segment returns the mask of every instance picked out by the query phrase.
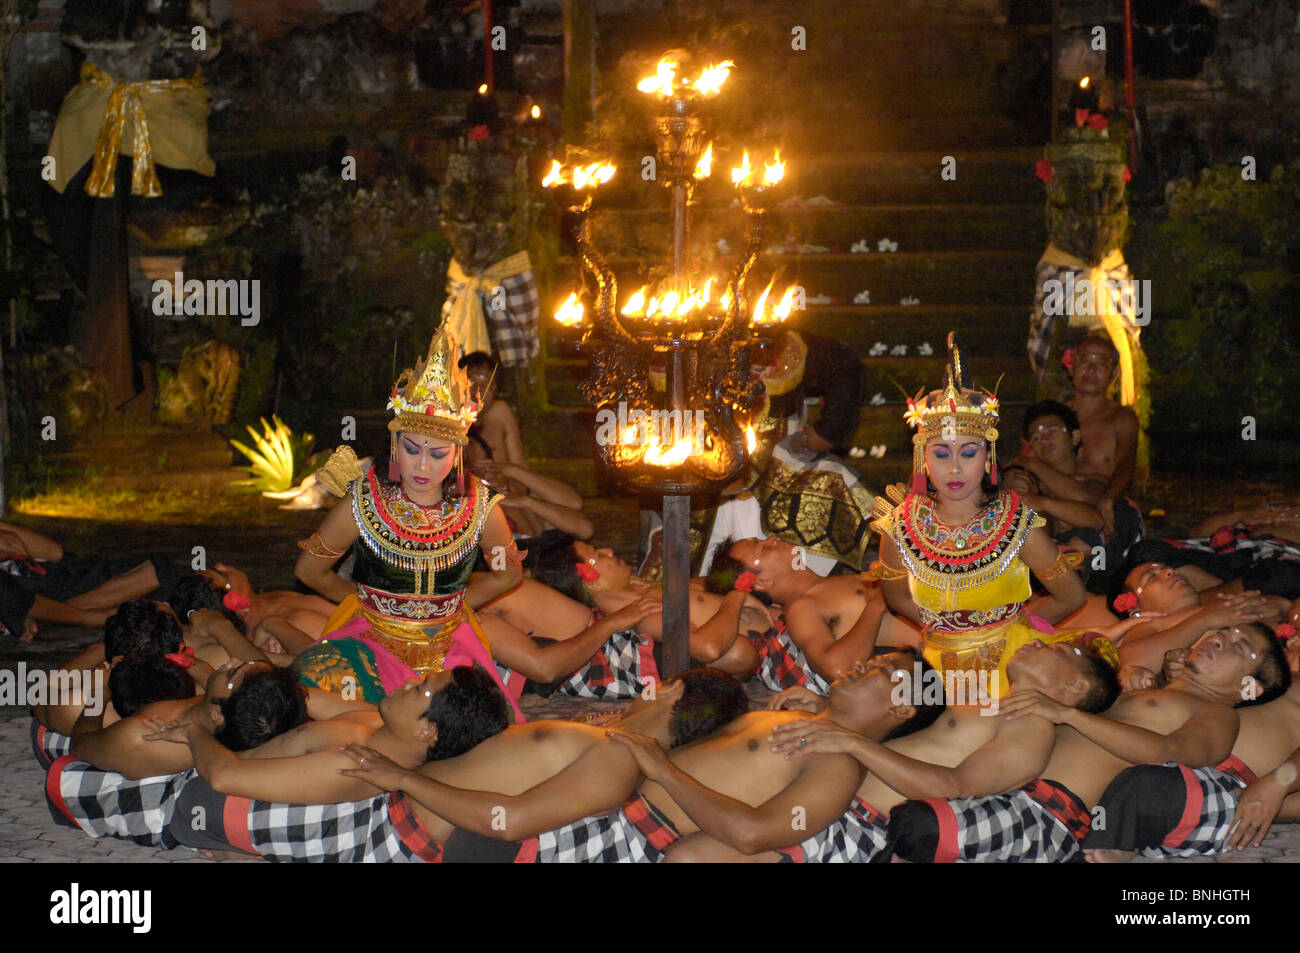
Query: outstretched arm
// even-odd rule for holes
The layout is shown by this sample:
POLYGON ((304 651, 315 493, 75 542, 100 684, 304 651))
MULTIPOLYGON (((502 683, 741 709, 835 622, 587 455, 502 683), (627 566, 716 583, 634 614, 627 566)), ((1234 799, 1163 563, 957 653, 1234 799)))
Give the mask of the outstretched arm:
POLYGON ((844 752, 855 758, 882 781, 906 798, 945 798, 986 796, 1016 789, 1039 777, 1048 762, 1055 740, 1055 732, 1051 723, 1041 718, 1023 718, 1002 725, 997 736, 972 753, 955 767, 946 767, 914 758, 826 720, 793 722, 779 727, 772 733, 773 750, 796 758, 819 752, 844 752))
MULTIPOLYGON (((599 745, 591 748, 556 775, 518 795, 462 789, 438 781, 419 770, 403 770, 373 750, 353 744, 343 751, 352 763, 340 773, 368 782, 384 790, 400 790, 451 824, 486 837, 517 841, 568 824, 582 817, 604 814, 619 808, 633 792, 641 776, 633 760, 615 746, 599 745)), ((432 765, 426 765, 424 771, 437 769, 432 765)))
POLYGON ((874 588, 869 591, 862 582, 863 609, 858 618, 842 638, 837 639, 814 599, 806 596, 795 600, 787 610, 785 616, 790 635, 803 652, 814 669, 826 680, 833 680, 859 660, 871 654, 882 615, 886 609, 885 601, 874 588))

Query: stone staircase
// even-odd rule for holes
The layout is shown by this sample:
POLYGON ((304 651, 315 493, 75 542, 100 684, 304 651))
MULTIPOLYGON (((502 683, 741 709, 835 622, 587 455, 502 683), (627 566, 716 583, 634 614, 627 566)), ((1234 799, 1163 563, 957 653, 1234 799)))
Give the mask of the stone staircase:
MULTIPOLYGON (((810 298, 831 298, 792 317, 793 324, 849 344, 862 355, 871 403, 864 405, 853 443, 864 448, 885 445, 885 457, 851 460, 872 487, 906 477, 912 450, 902 419, 903 393, 939 385, 947 331, 958 331, 976 384, 991 388, 1005 374, 998 391, 1008 415, 1004 453, 1018 448, 1019 410, 1035 397, 1025 350, 1035 264, 1045 242, 1042 188, 1032 172, 1043 145, 993 110, 987 76, 1020 32, 1029 29, 1046 44, 1042 30, 995 22, 996 10, 982 13, 963 2, 939 7, 870 1, 807 13, 809 51, 787 75, 781 96, 792 104, 784 120, 793 132, 782 144, 792 194, 827 197, 831 203, 778 209, 764 244, 824 246, 826 253, 764 253, 751 276, 751 290, 777 274, 777 287, 798 282, 810 298), (819 14, 836 27, 828 52, 817 46, 819 14), (945 155, 956 160, 955 180, 939 175, 945 155), (866 239, 869 252, 851 253, 853 243, 866 239), (896 251, 880 251, 881 238, 898 244, 896 251), (854 304, 854 297, 866 290, 871 302, 854 304), (930 344, 930 356, 916 353, 922 343, 930 344)), ((594 234, 620 278, 620 301, 643 282, 647 267, 664 264, 666 247, 647 247, 637 237, 647 220, 667 221, 666 192, 634 177, 598 196, 594 234)), ((543 312, 544 374, 548 404, 586 422, 577 386, 587 364, 549 317, 555 303, 545 302, 543 312)), ((743 223, 724 188, 708 188, 693 207, 692 230, 727 236, 733 250, 741 245, 743 223)), ((554 283, 557 301, 582 283, 578 264, 563 257, 554 283)), ((748 17, 792 18, 785 10, 763 3, 745 5, 748 17)))

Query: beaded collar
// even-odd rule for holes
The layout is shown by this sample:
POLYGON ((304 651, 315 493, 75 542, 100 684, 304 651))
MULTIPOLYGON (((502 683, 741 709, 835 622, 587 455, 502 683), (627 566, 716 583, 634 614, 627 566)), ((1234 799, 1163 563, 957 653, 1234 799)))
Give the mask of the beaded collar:
POLYGON ((893 536, 908 571, 920 582, 933 588, 964 589, 981 585, 999 576, 1015 559, 1035 522, 1036 514, 1022 503, 1015 491, 1004 491, 982 509, 976 517, 964 525, 954 526, 941 521, 929 496, 910 493, 898 506, 893 521, 893 536))
POLYGON ((402 493, 399 485, 380 483, 373 466, 365 477, 353 483, 353 509, 362 542, 385 563, 409 571, 427 570, 436 571, 458 563, 478 545, 490 494, 476 478, 470 477, 465 497, 452 501, 443 501, 432 506, 424 506, 411 501, 402 493))

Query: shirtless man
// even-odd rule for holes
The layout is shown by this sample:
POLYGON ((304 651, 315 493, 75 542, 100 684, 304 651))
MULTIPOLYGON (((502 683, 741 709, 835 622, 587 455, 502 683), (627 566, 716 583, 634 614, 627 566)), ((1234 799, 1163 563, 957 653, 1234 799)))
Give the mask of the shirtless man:
MULTIPOLYGON (((1197 642, 1185 675, 1165 688, 1124 693, 1104 714, 1093 714, 1064 706, 1040 692, 1020 690, 1001 701, 1009 718, 1037 716, 1057 725, 1054 748, 1040 778, 1071 793, 1083 808, 1084 827, 1075 835, 1081 839, 1088 829, 1087 819, 1108 785, 1123 769, 1137 763, 1176 761, 1194 768, 1218 764, 1228 757, 1238 734, 1239 718, 1233 707, 1243 702, 1243 685, 1257 685, 1259 699, 1270 699, 1283 692, 1282 677, 1270 654, 1275 640, 1254 626, 1208 633, 1197 642)), ((1059 841, 1037 840, 1017 856, 1000 858, 997 851, 1007 816, 1018 812, 1014 796, 1000 795, 989 798, 968 798, 944 801, 910 801, 891 812, 890 833, 898 856, 908 861, 957 860, 1066 861, 1078 856, 1078 840, 1059 841)))
MULTIPOLYGON (((884 849, 885 818, 895 805, 909 798, 971 797, 1025 790, 1026 818, 1049 813, 1044 804, 1054 792, 1033 783, 1048 761, 1055 737, 1051 724, 1041 719, 1010 719, 968 697, 955 682, 944 713, 927 728, 883 743, 825 719, 781 724, 771 733, 771 751, 796 759, 819 753, 849 753, 869 772, 857 790, 852 807, 876 818, 877 850, 884 849)), ((1066 641, 1049 646, 1037 641, 1022 647, 1007 665, 1012 688, 1039 690, 1065 705, 1095 712, 1106 709, 1120 692, 1113 670, 1093 646, 1082 649, 1066 641)), ((654 765, 646 775, 661 782, 678 803, 686 807, 701 828, 726 830, 718 815, 731 809, 722 795, 700 799, 697 785, 670 766, 654 765)), ((779 860, 773 853, 749 858, 731 845, 700 834, 686 836, 670 852, 669 859, 698 861, 779 860)), ((815 714, 825 710, 827 702, 801 689, 793 689, 778 705, 796 703, 815 714)), ((919 665, 912 671, 895 671, 892 677, 904 698, 915 698, 922 688, 914 682, 923 669, 919 665)), ((1062 822, 1055 836, 1069 837, 1068 827, 1062 822)))
MULTIPOLYGON (((1267 702, 1248 697, 1238 705, 1240 727, 1230 757, 1216 766, 1192 768, 1179 765, 1144 764, 1125 769, 1109 784, 1099 802, 1109 820, 1105 828, 1093 832, 1084 843, 1086 857, 1093 862, 1131 861, 1138 850, 1153 856, 1189 856, 1260 844, 1273 820, 1300 821, 1300 796, 1293 796, 1296 789, 1296 751, 1300 746, 1300 683, 1292 682, 1284 651, 1275 639, 1264 656, 1273 671, 1263 680, 1272 683, 1280 678, 1286 694, 1267 702), (1185 820, 1190 805, 1197 821, 1189 827, 1185 820)), ((1200 664, 1201 654, 1184 649, 1170 653, 1165 675, 1171 683, 1200 664)), ((1273 633, 1258 622, 1245 627, 1273 633)))
POLYGON ((867 583, 857 574, 822 577, 806 567, 798 556, 798 548, 782 538, 736 540, 725 551, 754 574, 753 591, 765 593, 779 606, 790 638, 814 671, 825 683, 850 670, 856 661, 871 654, 887 607, 880 586, 867 583))
POLYGON ((1109 397, 1108 392, 1119 375, 1118 353, 1107 335, 1102 333, 1088 335, 1075 349, 1075 359, 1069 371, 1074 387, 1074 395, 1069 405, 1080 421, 1082 444, 1079 457, 1079 476, 1091 490, 1094 502, 1103 517, 1105 534, 1109 537, 1115 533, 1113 505, 1128 489, 1135 473, 1139 426, 1135 412, 1109 397))
MULTIPOLYGON (((578 540, 568 546, 559 537, 533 568, 533 578, 578 601, 590 601, 602 613, 616 612, 634 601, 658 594, 661 587, 634 576, 629 565, 607 548, 597 548, 578 540)), ((758 654, 747 639, 737 637, 742 625, 768 627, 767 613, 761 603, 745 592, 736 591, 723 597, 707 591, 703 579, 691 580, 689 605, 690 621, 690 655, 695 660, 742 678, 752 675, 758 663, 758 654)), ((639 632, 656 643, 662 638, 662 617, 650 613, 638 625, 639 632)))
MULTIPOLYGON (((505 792, 457 791, 407 773, 398 775, 375 763, 369 751, 354 751, 358 775, 386 788, 395 785, 449 820, 454 809, 458 825, 484 837, 514 841, 530 838, 517 852, 543 862, 658 861, 677 838, 700 830, 692 818, 699 812, 690 792, 679 795, 656 781, 647 781, 628 799, 643 767, 662 763, 661 734, 627 717, 608 733, 625 760, 618 786, 577 770, 577 762, 551 778, 506 774, 517 796, 505 797, 505 792), (601 791, 599 803, 585 793, 590 785, 601 791)), ((807 720, 807 713, 769 710, 740 715, 706 739, 674 749, 670 760, 712 801, 725 802, 709 832, 749 853, 783 849, 797 854, 809 831, 822 832, 842 818, 862 779, 862 767, 844 754, 818 754, 793 761, 771 751, 767 740, 775 727, 793 720, 807 720)), ((908 652, 887 654, 861 664, 832 684, 827 708, 816 720, 830 718, 875 739, 922 726, 942 712, 942 706, 892 703, 892 672, 911 670, 918 657, 908 652)), ((484 777, 477 772, 455 778, 458 783, 481 788, 484 777)))
POLYGON ((1090 494, 1076 475, 1076 456, 1081 438, 1078 418, 1071 409, 1054 401, 1042 401, 1030 407, 1025 416, 1024 433, 1030 450, 1001 469, 1004 485, 1017 492, 1028 506, 1048 519, 1050 535, 1059 543, 1091 555, 1092 545, 1105 544, 1099 533, 1103 522, 1100 514, 1090 501, 1090 494))
POLYGON ((307 701, 293 674, 262 661, 248 663, 232 658, 215 670, 207 682, 205 694, 196 698, 162 701, 149 704, 133 715, 102 729, 76 736, 70 754, 100 770, 116 772, 131 780, 175 774, 195 766, 188 747, 160 744, 152 740, 159 722, 182 722, 201 727, 232 752, 246 752, 303 723, 308 713, 307 701))
POLYGON ((261 593, 255 592, 248 576, 241 570, 223 563, 216 563, 214 569, 199 571, 193 575, 205 578, 223 606, 232 610, 243 622, 245 630, 251 635, 264 620, 273 617, 282 619, 309 637, 313 643, 320 638, 326 624, 338 605, 318 595, 286 590, 271 590, 261 593))
POLYGON ((536 537, 549 525, 582 539, 590 538, 595 529, 591 521, 582 511, 583 501, 579 493, 563 482, 534 472, 527 467, 518 420, 510 405, 498 399, 496 377, 499 367, 495 359, 485 352, 473 352, 460 359, 482 403, 478 419, 469 432, 470 443, 466 448, 466 464, 471 471, 506 495, 502 503, 520 532, 536 537))
MULTIPOLYGON (((306 804, 325 804, 374 796, 374 787, 407 793, 424 834, 453 860, 462 852, 483 850, 473 830, 493 837, 519 839, 590 812, 604 813, 621 805, 641 778, 632 758, 607 737, 605 729, 569 721, 544 721, 511 725, 452 757, 432 748, 426 756, 409 744, 404 751, 387 736, 422 738, 437 732, 412 705, 439 694, 438 682, 446 676, 432 676, 423 683, 414 682, 383 707, 384 732, 354 741, 340 754, 334 737, 316 753, 252 766, 236 764, 224 755, 219 762, 200 757, 200 770, 216 790, 269 800, 306 804)), ((746 710, 749 700, 736 680, 710 669, 696 669, 658 685, 653 697, 635 700, 618 722, 655 736, 665 747, 686 744, 711 733, 746 710)), ((269 829, 255 841, 260 853, 274 857, 289 849, 269 829)), ((339 816, 352 815, 353 806, 338 804, 339 816)), ((176 831, 183 844, 195 840, 192 834, 176 831)), ((229 813, 228 805, 208 815, 229 813)))

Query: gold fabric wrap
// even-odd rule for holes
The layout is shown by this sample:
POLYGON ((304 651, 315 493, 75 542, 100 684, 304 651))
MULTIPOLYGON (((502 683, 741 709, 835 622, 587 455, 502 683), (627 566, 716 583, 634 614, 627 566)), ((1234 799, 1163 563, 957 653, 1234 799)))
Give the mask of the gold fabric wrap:
POLYGON ((448 267, 451 303, 446 323, 462 346, 465 354, 481 351, 489 353, 493 351, 483 307, 478 292, 483 292, 490 296, 495 288, 505 278, 520 274, 531 269, 531 262, 527 251, 521 251, 488 267, 476 275, 467 274, 454 257, 448 267))
POLYGON ((210 98, 201 71, 189 78, 119 82, 88 61, 81 66, 80 81, 64 99, 48 149, 55 162, 52 187, 61 194, 74 174, 93 156, 94 163, 85 187, 88 194, 103 199, 114 196, 118 155, 134 156, 131 193, 155 198, 163 193, 155 171, 155 161, 170 168, 187 169, 211 177, 216 168, 208 152, 207 122, 210 98))

